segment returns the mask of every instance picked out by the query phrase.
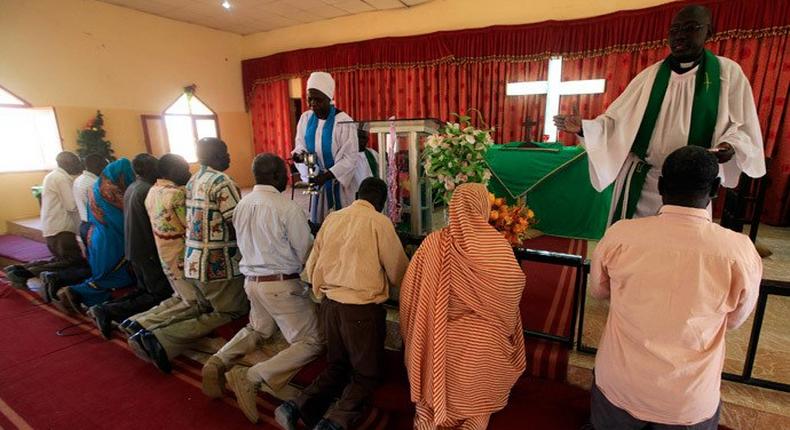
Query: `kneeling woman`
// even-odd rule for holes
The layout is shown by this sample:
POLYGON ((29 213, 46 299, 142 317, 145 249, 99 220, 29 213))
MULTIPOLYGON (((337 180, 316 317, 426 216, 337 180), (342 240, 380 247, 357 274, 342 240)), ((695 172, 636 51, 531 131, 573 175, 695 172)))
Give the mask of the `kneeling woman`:
POLYGON ((457 188, 450 202, 448 227, 429 235, 414 255, 402 284, 400 300, 400 320, 405 346, 405 355, 411 390, 411 400, 416 403, 415 429, 457 428, 464 429, 486 429, 491 414, 505 407, 512 387, 525 368, 525 351, 519 304, 525 281, 524 274, 515 258, 511 247, 501 234, 488 224, 490 205, 486 188, 480 184, 466 184, 457 188))
POLYGON ((129 266, 125 259, 123 208, 123 198, 126 188, 136 179, 130 161, 124 157, 107 165, 96 182, 89 197, 88 217, 89 227, 87 237, 88 261, 93 275, 82 283, 61 289, 57 294, 59 300, 55 303, 63 310, 70 313, 80 312, 79 302, 89 307, 109 300, 112 290, 133 285, 133 279, 129 266))

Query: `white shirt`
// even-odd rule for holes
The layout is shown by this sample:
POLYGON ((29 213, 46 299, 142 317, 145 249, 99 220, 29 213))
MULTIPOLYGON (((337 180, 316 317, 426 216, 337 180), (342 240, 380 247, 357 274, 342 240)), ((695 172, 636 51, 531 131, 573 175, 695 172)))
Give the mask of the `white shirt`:
POLYGON ((79 215, 72 190, 73 180, 72 176, 61 168, 57 168, 46 175, 43 182, 42 203, 40 215, 42 220, 42 233, 44 237, 50 237, 62 232, 71 232, 77 234, 79 227, 79 215))
MULTIPOLYGON (((634 78, 625 90, 602 115, 595 119, 583 121, 584 141, 589 158, 590 176, 593 187, 599 192, 615 181, 615 196, 624 184, 626 175, 631 164, 638 160, 630 150, 643 116, 660 62, 649 67, 634 78)), ((728 162, 720 165, 720 175, 724 186, 730 188, 737 186, 741 171, 752 177, 762 177, 766 172, 764 158, 762 135, 754 101, 749 82, 737 63, 724 57, 718 57, 721 68, 721 89, 719 99, 718 114, 711 143, 711 148, 726 142, 733 146, 736 155, 728 162)), ((671 72, 666 92, 647 151, 646 160, 652 167, 648 174, 636 211, 635 217, 651 216, 657 213, 662 204, 657 185, 664 159, 674 150, 687 145, 697 71, 696 67, 682 74, 671 72)))
POLYGON ((92 190, 95 183, 98 179, 98 176, 86 170, 75 180, 74 179, 73 188, 74 199, 76 203, 81 222, 87 222, 87 208, 89 200, 89 195, 92 190))
POLYGON ((264 185, 255 185, 252 191, 236 205, 233 222, 237 237, 237 244, 242 256, 239 266, 242 273, 246 276, 262 276, 278 274, 297 274, 301 272, 313 242, 305 213, 296 203, 286 198, 272 186, 264 185))

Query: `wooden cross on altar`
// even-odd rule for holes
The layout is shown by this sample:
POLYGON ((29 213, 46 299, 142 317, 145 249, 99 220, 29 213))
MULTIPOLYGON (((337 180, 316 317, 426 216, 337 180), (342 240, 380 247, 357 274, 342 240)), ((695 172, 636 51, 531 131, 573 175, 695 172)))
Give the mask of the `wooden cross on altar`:
POLYGON ((522 125, 524 126, 524 142, 531 142, 531 135, 530 131, 533 127, 537 125, 537 122, 532 119, 528 117, 529 118, 526 118, 522 125))
POLYGON ((559 113, 559 101, 561 95, 599 94, 604 92, 605 84, 605 79, 566 81, 561 81, 562 57, 553 57, 549 60, 548 71, 548 81, 535 81, 508 83, 506 90, 507 96, 545 94, 547 98, 545 110, 544 127, 544 135, 548 135, 549 141, 556 141, 557 131, 552 118, 559 113))

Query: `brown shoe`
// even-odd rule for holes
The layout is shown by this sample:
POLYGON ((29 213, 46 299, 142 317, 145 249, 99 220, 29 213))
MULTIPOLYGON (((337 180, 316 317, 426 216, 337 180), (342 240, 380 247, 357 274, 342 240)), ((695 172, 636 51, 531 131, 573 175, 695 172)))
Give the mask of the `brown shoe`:
POLYGON ((248 367, 235 367, 225 375, 231 388, 235 394, 239 408, 250 421, 255 424, 259 421, 259 415, 256 402, 258 388, 247 377, 248 367))
POLYGON ((226 383, 225 376, 225 371, 226 371, 224 363, 217 356, 211 356, 204 365, 202 369, 202 390, 205 395, 211 398, 219 398, 223 397, 223 389, 226 383))
POLYGON ((77 315, 81 313, 79 306, 79 300, 70 287, 65 287, 57 291, 56 295, 58 300, 54 301, 53 303, 58 309, 67 314, 73 315, 77 315))

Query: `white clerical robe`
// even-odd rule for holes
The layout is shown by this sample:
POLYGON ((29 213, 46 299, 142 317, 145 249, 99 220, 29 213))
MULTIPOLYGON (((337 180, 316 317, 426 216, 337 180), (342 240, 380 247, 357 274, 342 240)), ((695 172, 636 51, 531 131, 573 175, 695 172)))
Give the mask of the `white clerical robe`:
MULTIPOLYGON (((630 150, 642 120, 660 63, 656 63, 643 71, 633 79, 625 90, 611 105, 606 112, 595 119, 582 121, 583 139, 588 155, 591 183, 599 192, 615 181, 614 196, 618 195, 624 184, 629 168, 639 159, 630 150)), ((762 177, 766 172, 761 131, 750 84, 737 63, 727 58, 718 57, 721 68, 721 87, 718 111, 711 147, 727 142, 735 149, 735 156, 728 162, 720 165, 720 175, 724 186, 730 188, 737 186, 741 171, 752 177, 762 177)), ((676 149, 687 146, 697 67, 682 74, 671 72, 667 90, 647 151, 646 160, 652 167, 648 173, 636 210, 635 217, 656 215, 662 204, 657 185, 665 158, 676 149)))
POLYGON ((370 164, 367 157, 366 153, 370 153, 378 163, 378 152, 370 148, 366 148, 366 150, 358 153, 359 160, 357 163, 355 174, 357 178, 358 183, 361 183, 365 179, 369 177, 378 177, 379 172, 372 171, 370 164))
MULTIPOLYGON (((357 125, 352 123, 340 124, 344 122, 349 122, 353 121, 349 115, 343 112, 338 112, 335 117, 332 140, 332 153, 334 160, 334 165, 329 169, 334 175, 340 186, 340 199, 341 207, 346 207, 354 201, 359 185, 356 173, 359 159, 358 150, 357 125)), ((308 120, 314 113, 310 110, 302 114, 297 125, 294 154, 307 150, 305 136, 308 120)), ((325 165, 321 148, 323 129, 325 121, 319 118, 315 138, 315 150, 321 170, 325 171, 325 165)), ((322 186, 318 201, 317 222, 321 223, 329 212, 327 197, 322 186)), ((302 180, 306 182, 308 179, 305 165, 297 165, 302 176, 302 180)))

